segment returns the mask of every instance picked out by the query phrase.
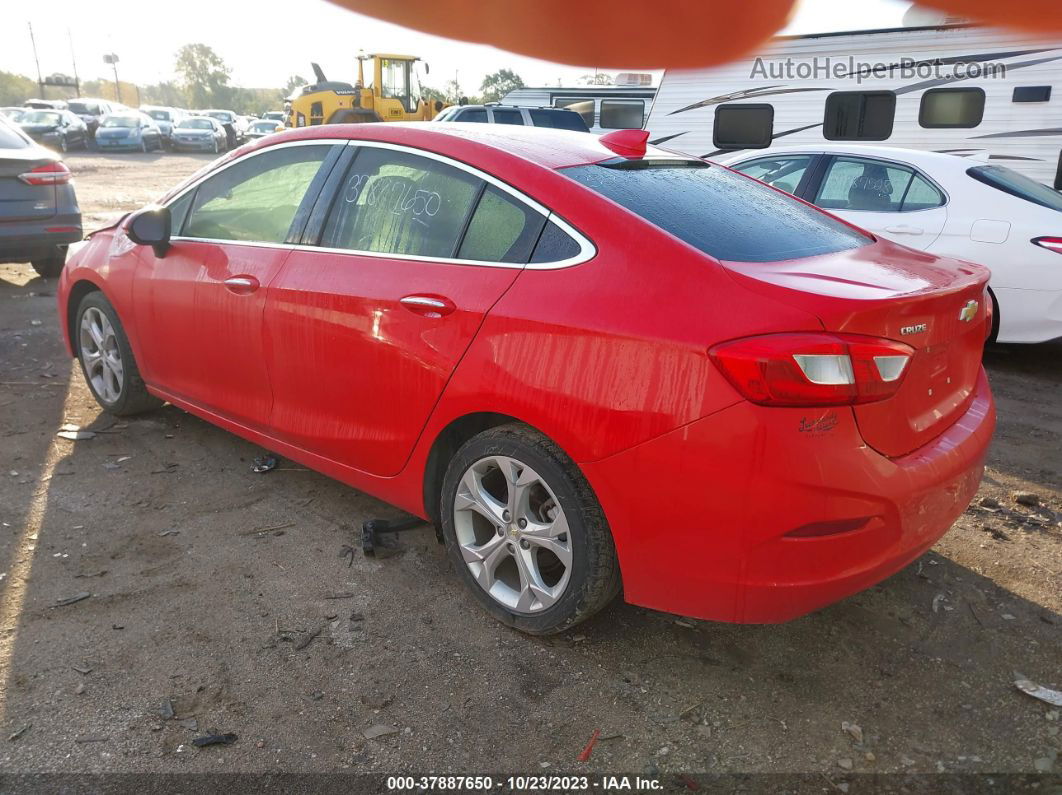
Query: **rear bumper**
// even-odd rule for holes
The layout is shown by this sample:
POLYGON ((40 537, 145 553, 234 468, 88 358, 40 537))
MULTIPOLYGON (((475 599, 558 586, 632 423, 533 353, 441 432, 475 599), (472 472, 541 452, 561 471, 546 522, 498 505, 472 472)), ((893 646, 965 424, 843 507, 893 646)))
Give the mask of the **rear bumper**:
POLYGON ((12 224, 9 229, 0 223, 0 262, 29 262, 46 257, 53 253, 56 247, 74 243, 82 239, 82 223, 80 213, 68 215, 59 215, 45 220, 24 224, 12 224))
POLYGON ((141 148, 142 143, 141 139, 132 140, 130 139, 109 139, 97 135, 95 139, 97 147, 101 150, 137 150, 141 148))
POLYGON ((582 467, 602 503, 615 538, 627 601, 643 606, 704 619, 749 623, 773 623, 793 619, 864 589, 893 574, 932 546, 964 511, 977 490, 995 423, 995 411, 987 379, 982 369, 972 403, 960 419, 929 444, 896 460, 884 457, 863 443, 851 409, 816 410, 765 408, 742 402, 638 447, 582 467), (858 529, 816 537, 786 537, 789 532, 818 522, 858 522, 858 529))
POLYGON ((215 144, 214 139, 193 142, 171 139, 171 144, 175 150, 198 151, 208 151, 213 152, 215 144))

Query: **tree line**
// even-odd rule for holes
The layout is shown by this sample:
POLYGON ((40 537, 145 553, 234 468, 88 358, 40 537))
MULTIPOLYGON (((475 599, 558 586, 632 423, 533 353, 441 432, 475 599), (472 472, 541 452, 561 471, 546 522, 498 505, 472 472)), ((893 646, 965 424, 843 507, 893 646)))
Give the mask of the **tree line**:
MULTIPOLYGON (((174 79, 152 84, 135 84, 120 80, 116 90, 115 82, 104 77, 81 82, 81 95, 119 101, 129 106, 156 105, 192 108, 227 108, 241 114, 260 114, 282 107, 284 99, 308 80, 297 74, 292 75, 282 88, 248 88, 231 85, 231 67, 210 47, 201 43, 191 43, 181 47, 175 54, 174 79)), ((510 91, 525 86, 520 76, 510 69, 501 69, 483 78, 477 94, 465 93, 456 79, 448 81, 441 89, 422 85, 421 90, 425 97, 455 104, 463 100, 473 104, 500 100, 510 91)), ((0 106, 18 105, 41 94, 37 82, 26 75, 0 71, 0 106)), ((47 86, 48 99, 73 99, 77 94, 73 87, 47 86)), ((611 78, 603 74, 584 75, 579 82, 597 85, 611 83, 611 78)))

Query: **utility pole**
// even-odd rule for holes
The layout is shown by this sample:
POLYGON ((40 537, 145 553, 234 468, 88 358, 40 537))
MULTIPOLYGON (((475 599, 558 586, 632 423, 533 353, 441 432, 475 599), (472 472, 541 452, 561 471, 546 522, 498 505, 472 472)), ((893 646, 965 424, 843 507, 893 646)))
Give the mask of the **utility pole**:
POLYGON ((38 84, 41 98, 44 99, 44 86, 43 79, 41 74, 35 39, 32 28, 32 24, 28 21, 29 33, 35 60, 38 78, 38 84))
POLYGON ((121 103, 120 87, 117 69, 117 65, 119 58, 114 52, 103 56, 103 62, 112 65, 114 76, 114 80, 116 96, 116 102, 121 103))
POLYGON ((74 49, 71 30, 68 27, 68 36, 74 76, 75 80, 75 88, 77 97, 80 98, 80 84, 76 61, 76 57, 74 49))

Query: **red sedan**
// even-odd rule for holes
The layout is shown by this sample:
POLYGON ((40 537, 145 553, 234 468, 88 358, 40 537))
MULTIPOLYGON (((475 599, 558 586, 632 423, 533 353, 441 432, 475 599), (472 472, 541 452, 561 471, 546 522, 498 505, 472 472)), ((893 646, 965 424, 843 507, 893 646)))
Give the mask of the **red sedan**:
POLYGON ((996 416, 980 355, 990 323, 986 270, 875 239, 809 205, 719 166, 648 147, 639 130, 604 135, 482 125, 381 124, 294 129, 242 148, 197 174, 147 209, 95 234, 67 263, 57 296, 67 342, 100 405, 119 416, 169 403, 441 526, 452 562, 476 599, 501 621, 529 633, 560 632, 591 615, 622 590, 628 602, 695 617, 736 622, 776 622, 796 617, 878 582, 926 551, 965 509, 978 485, 996 416))

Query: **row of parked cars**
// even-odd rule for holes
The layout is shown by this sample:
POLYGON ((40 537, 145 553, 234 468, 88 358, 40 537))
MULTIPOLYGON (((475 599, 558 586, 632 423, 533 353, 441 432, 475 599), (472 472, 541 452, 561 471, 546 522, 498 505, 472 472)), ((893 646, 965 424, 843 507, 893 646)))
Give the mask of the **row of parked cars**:
POLYGON ((31 138, 44 145, 62 152, 93 147, 103 151, 129 150, 146 152, 166 148, 178 151, 208 151, 219 153, 250 139, 269 134, 283 128, 283 112, 271 112, 261 119, 240 115, 225 109, 188 110, 179 108, 147 105, 135 109, 107 100, 79 99, 67 102, 55 100, 30 100, 23 107, 0 107, 0 114, 17 124, 31 138))

